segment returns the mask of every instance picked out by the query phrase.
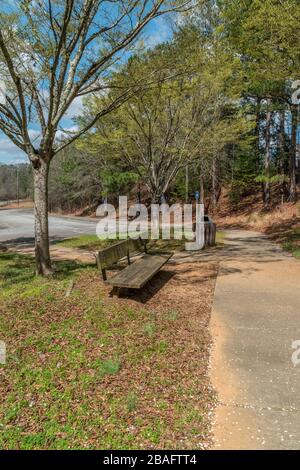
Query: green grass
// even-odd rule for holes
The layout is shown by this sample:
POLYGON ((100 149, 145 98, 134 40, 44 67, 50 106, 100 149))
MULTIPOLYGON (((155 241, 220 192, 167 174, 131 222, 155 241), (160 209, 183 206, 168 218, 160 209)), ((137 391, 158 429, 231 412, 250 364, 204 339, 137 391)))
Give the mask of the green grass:
MULTIPOLYGON (((65 248, 76 248, 88 250, 97 250, 102 249, 110 245, 118 242, 118 239, 113 240, 109 239, 100 239, 95 235, 85 235, 83 236, 77 237, 63 240, 56 243, 58 245, 65 248)), ((184 250, 184 240, 154 240, 149 242, 148 246, 150 250, 154 249, 158 251, 167 251, 165 250, 173 251, 184 250)))
POLYGON ((284 250, 290 252, 294 257, 299 258, 300 258, 300 228, 297 228, 290 230, 285 236, 284 240, 282 242, 282 246, 284 250))
POLYGON ((143 331, 146 336, 153 336, 155 334, 155 330, 156 328, 154 323, 150 322, 149 322, 145 324, 143 328, 143 331))
POLYGON ((83 236, 73 238, 69 238, 58 242, 56 244, 62 247, 68 248, 91 249, 100 249, 105 247, 111 244, 116 242, 116 240, 102 240, 97 237, 97 235, 81 235, 83 236))
MULTIPOLYGON (((118 242, 118 240, 103 239, 99 239, 96 235, 84 235, 79 237, 71 238, 60 241, 55 244, 65 248, 74 248, 88 250, 99 250, 104 248, 110 245, 118 242)), ((185 251, 185 244, 186 240, 177 240, 173 238, 170 240, 150 240, 148 244, 149 251, 150 250, 161 252, 166 251, 185 251)), ((222 246, 224 237, 224 233, 217 230, 216 239, 217 246, 222 246)))
POLYGON ((118 373, 120 369, 120 360, 116 359, 117 360, 110 359, 109 359, 102 361, 102 363, 100 369, 102 375, 114 375, 118 373))
POLYGON ((169 304, 154 312, 143 304, 110 298, 94 267, 73 262, 56 262, 54 276, 49 278, 34 277, 34 260, 26 256, 9 253, 0 253, 0 339, 6 341, 7 363, 0 366, 0 449, 81 449, 192 448, 199 445, 199 436, 206 432, 207 420, 200 423, 196 414, 194 419, 190 411, 196 403, 203 416, 210 398, 205 398, 202 358, 205 350, 202 340, 204 333, 192 329, 186 338, 189 313, 170 310, 169 304), (74 280, 74 289, 69 297, 65 296, 70 280, 74 280))
POLYGON ((216 235, 216 241, 217 247, 222 247, 224 243, 224 239, 225 233, 223 231, 217 230, 216 235))
POLYGON ((135 392, 130 392, 127 397, 127 408, 129 412, 133 412, 136 409, 138 401, 138 397, 135 392))

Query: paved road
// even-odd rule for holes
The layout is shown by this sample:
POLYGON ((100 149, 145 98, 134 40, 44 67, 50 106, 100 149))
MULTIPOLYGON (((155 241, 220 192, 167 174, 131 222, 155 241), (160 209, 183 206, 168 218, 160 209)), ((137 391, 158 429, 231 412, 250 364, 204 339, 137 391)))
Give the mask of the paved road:
POLYGON ((214 427, 215 447, 223 449, 300 449, 300 365, 294 366, 291 359, 293 353, 292 342, 300 339, 300 262, 283 251, 261 234, 243 231, 232 231, 227 233, 225 240, 226 245, 220 257, 220 270, 217 279, 211 324, 215 345, 212 360, 212 379, 219 396, 220 403, 216 410, 216 422, 214 427))
MULTIPOLYGON (((2 208, 0 211, 0 242, 9 241, 11 245, 20 244, 32 244, 34 235, 34 215, 32 209, 8 209, 2 208)), ((85 235, 96 235, 96 226, 100 218, 76 217, 70 217, 49 215, 49 226, 50 236, 52 240, 85 235)), ((121 233, 127 232, 127 227, 126 222, 123 222, 118 226, 121 233)), ((142 232, 147 230, 147 222, 141 222, 140 229, 142 232)), ((130 224, 129 222, 128 229, 130 232, 130 224)), ((110 230, 114 230, 112 226, 110 230)))
MULTIPOLYGON (((33 230, 34 226, 34 218, 32 209, 0 209, 0 241, 25 240, 29 240, 33 238, 34 234, 33 230)), ((49 218, 49 225, 50 235, 53 239, 58 238, 74 237, 86 234, 90 234, 92 235, 96 233, 96 228, 97 220, 85 218, 65 217, 55 216, 51 215, 49 218)))

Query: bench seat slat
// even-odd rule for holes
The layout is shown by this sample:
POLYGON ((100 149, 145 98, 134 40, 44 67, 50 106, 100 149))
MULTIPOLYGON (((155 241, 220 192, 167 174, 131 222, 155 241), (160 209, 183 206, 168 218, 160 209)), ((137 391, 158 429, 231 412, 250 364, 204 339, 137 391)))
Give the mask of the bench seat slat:
POLYGON ((122 271, 107 281, 110 284, 114 287, 127 288, 133 288, 140 289, 146 284, 148 280, 152 278, 170 258, 173 254, 160 255, 145 255, 131 265, 122 270, 122 271))

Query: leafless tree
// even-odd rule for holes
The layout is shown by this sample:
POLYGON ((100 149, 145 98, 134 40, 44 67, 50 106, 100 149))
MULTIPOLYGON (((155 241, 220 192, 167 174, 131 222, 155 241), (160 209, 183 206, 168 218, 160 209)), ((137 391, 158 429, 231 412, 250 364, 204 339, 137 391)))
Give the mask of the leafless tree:
POLYGON ((193 0, 114 0, 18 0, 14 2, 1 2, 0 13, 0 75, 6 85, 7 90, 5 103, 0 104, 0 128, 12 142, 27 154, 33 168, 34 180, 36 269, 38 274, 46 275, 52 273, 49 249, 48 211, 48 178, 50 162, 56 154, 87 131, 102 117, 114 110, 129 98, 135 90, 125 88, 119 90, 112 101, 107 103, 106 107, 98 110, 85 126, 72 132, 63 131, 61 122, 74 101, 94 92, 106 92, 109 85, 109 74, 118 60, 125 60, 125 55, 148 23, 155 18, 168 12, 185 10, 195 3, 193 0))

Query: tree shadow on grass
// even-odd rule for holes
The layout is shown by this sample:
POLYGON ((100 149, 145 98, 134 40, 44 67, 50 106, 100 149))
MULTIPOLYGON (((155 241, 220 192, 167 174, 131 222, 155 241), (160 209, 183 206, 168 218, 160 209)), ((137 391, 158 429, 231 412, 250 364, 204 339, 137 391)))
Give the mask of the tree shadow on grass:
MULTIPOLYGON (((7 252, 9 253, 0 253, 0 282, 3 288, 10 286, 8 285, 24 284, 32 282, 36 278, 35 271, 35 261, 32 257, 21 254, 7 252)), ((80 263, 72 260, 61 261, 57 261, 53 262, 54 274, 50 277, 58 280, 65 279, 72 276, 76 271, 90 268, 93 264, 80 263)))
POLYGON ((13 253, 4 253, 0 255, 0 281, 3 288, 7 287, 13 284, 27 283, 31 281, 34 276, 34 267, 32 258, 13 253))

